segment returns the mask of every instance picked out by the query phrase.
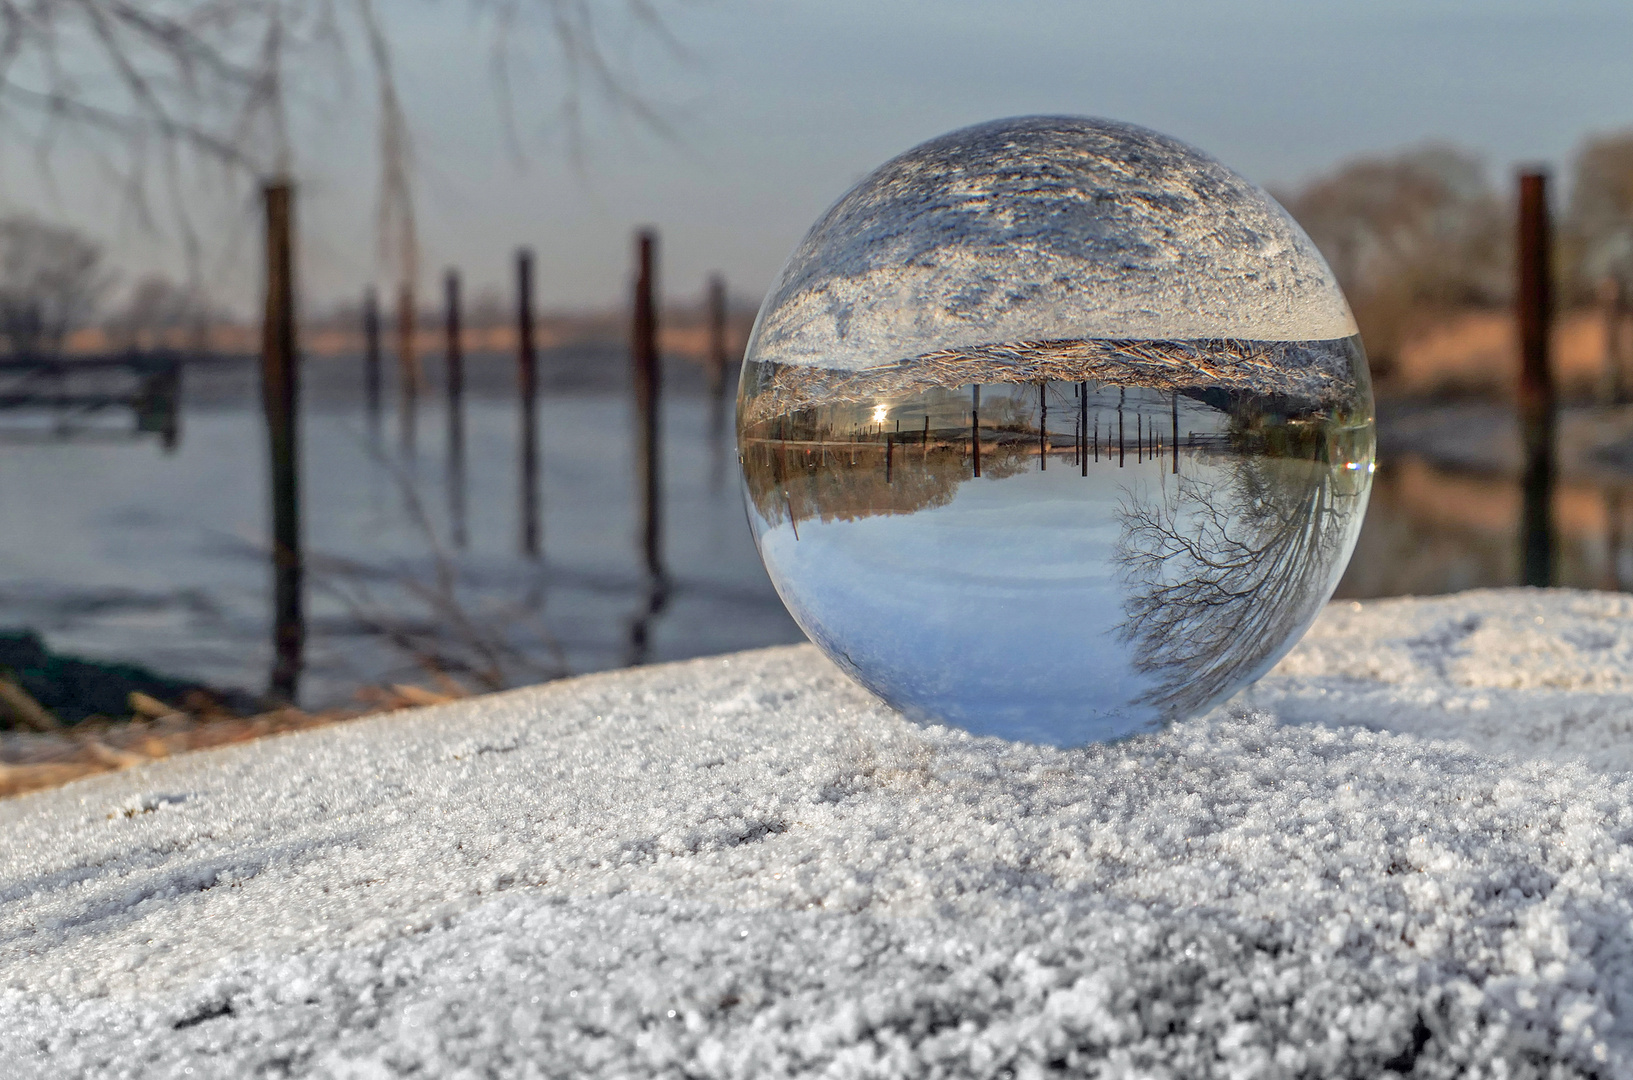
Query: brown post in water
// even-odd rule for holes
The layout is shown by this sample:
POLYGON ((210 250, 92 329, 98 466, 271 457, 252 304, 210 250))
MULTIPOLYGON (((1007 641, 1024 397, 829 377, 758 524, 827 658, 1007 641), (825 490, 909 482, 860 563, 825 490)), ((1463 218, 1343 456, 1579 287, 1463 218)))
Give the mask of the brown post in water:
POLYGON ((465 487, 465 439, 463 406, 464 384, 460 282, 458 270, 449 268, 445 276, 446 396, 447 420, 447 487, 452 541, 456 548, 467 547, 465 487))
POLYGON ((380 318, 377 292, 372 285, 365 290, 362 315, 363 319, 366 410, 371 449, 378 453, 380 446, 382 389, 381 382, 380 318))
MULTIPOLYGON (((1081 449, 1080 462, 1081 476, 1087 477, 1090 451, 1090 439, 1089 418, 1087 410, 1088 402, 1087 383, 1081 381, 1078 385, 1080 405, 1081 449)), ((1098 423, 1096 418, 1095 425, 1095 443, 1094 447, 1095 461, 1098 461, 1098 423)))
POLYGON ((520 248, 516 255, 517 318, 518 342, 518 389, 520 401, 520 469, 521 551, 528 558, 538 558, 541 550, 539 471, 537 436, 537 365, 534 338, 533 285, 533 255, 530 249, 520 248))
POLYGON ((400 376, 399 422, 402 453, 411 458, 416 450, 417 432, 417 409, 421 380, 415 340, 416 319, 415 300, 411 283, 404 281, 400 287, 397 304, 397 348, 400 376))
MULTIPOLYGON (((1077 465, 1083 449, 1081 436, 1082 432, 1082 403, 1079 397, 1079 413, 1074 419, 1073 444, 1073 466, 1077 465)), ((1074 385, 1074 397, 1078 391, 1074 385)))
POLYGON ((1551 507, 1555 462, 1555 398, 1550 359, 1550 336, 1552 316, 1551 242, 1545 173, 1527 170, 1519 176, 1518 276, 1516 302, 1521 361, 1517 401, 1524 456, 1522 515, 1521 523, 1523 583, 1529 586, 1547 587, 1552 581, 1554 540, 1551 507))
POLYGON ((642 229, 637 236, 637 273, 633 305, 631 354, 632 358, 636 432, 637 498, 639 502, 640 546, 649 576, 656 582, 664 579, 661 553, 660 452, 659 414, 661 387, 657 334, 655 263, 656 233, 650 229, 642 229))
POLYGON ((1170 450, 1172 461, 1172 472, 1177 475, 1179 468, 1178 454, 1179 442, 1178 415, 1178 391, 1174 391, 1171 403, 1171 414, 1172 434, 1170 450))
POLYGON ((1124 401, 1127 389, 1119 389, 1119 404, 1117 413, 1118 463, 1119 468, 1124 467, 1125 459, 1124 416, 1124 401))
POLYGON ((263 403, 268 427, 271 473, 274 652, 269 695, 284 702, 293 702, 297 694, 305 636, 302 608, 303 567, 299 513, 298 437, 297 429, 299 376, 295 313, 293 230, 293 184, 281 179, 264 187, 266 222, 266 285, 262 348, 262 381, 263 403))
POLYGON ((1047 383, 1041 383, 1039 389, 1040 415, 1040 471, 1045 471, 1047 467, 1047 460, 1049 449, 1047 399, 1047 383))
POLYGON ((1603 396, 1606 404, 1617 406, 1627 401, 1626 319, 1628 308, 1626 287, 1620 277, 1611 274, 1600 283, 1599 298, 1604 324, 1604 353, 1603 396))
POLYGON ((979 478, 981 474, 980 413, 980 384, 975 384, 972 388, 972 450, 973 476, 979 478))
POLYGON ((717 445, 724 431, 728 360, 727 335, 727 294, 725 280, 720 273, 710 275, 708 286, 708 357, 711 404, 711 435, 717 445))

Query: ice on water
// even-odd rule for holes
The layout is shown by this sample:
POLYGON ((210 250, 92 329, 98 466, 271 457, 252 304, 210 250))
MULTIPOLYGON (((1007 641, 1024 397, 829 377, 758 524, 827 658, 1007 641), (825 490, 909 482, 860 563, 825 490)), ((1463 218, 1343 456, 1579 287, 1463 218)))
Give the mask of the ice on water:
POLYGON ((1268 196, 1198 151, 1146 130, 1102 121, 1036 117, 984 125, 936 139, 880 167, 818 221, 769 295, 748 350, 739 402, 739 441, 751 522, 771 579, 805 631, 852 676, 905 713, 983 733, 1067 745, 1122 736, 1207 709, 1265 671, 1296 641, 1336 586, 1359 529, 1372 471, 1372 401, 1364 354, 1343 296, 1311 242, 1268 196))

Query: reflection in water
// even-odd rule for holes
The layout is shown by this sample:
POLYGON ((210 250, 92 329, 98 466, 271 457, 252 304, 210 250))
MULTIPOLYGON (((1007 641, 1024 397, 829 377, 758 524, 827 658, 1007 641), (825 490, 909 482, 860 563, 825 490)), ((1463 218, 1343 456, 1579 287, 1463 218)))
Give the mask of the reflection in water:
POLYGON ((645 595, 639 609, 629 621, 628 634, 628 646, 624 657, 626 666, 639 666, 647 663, 650 656, 650 636, 653 623, 665 610, 668 604, 669 586, 663 578, 649 576, 645 595))
POLYGON ((739 406, 740 448, 752 524, 771 578, 800 625, 856 678, 905 713, 988 733, 1066 744, 1116 737, 1206 708, 1259 675, 1295 641, 1336 585, 1364 512, 1372 459, 1371 399, 1357 342, 1312 343, 1074 342, 983 349, 856 372, 749 365, 739 406))
MULTIPOLYGON (((1246 453, 1228 458, 1222 483, 1209 487, 1193 476, 1179 476, 1168 499, 1133 498, 1122 509, 1123 528, 1116 554, 1128 592, 1121 635, 1134 646, 1134 668, 1153 677, 1154 685, 1140 700, 1168 715, 1193 715, 1269 669, 1305 629, 1327 599, 1348 556, 1368 493, 1365 481, 1356 470, 1328 466, 1333 459, 1349 465, 1371 459, 1365 428, 1338 431, 1347 446, 1306 446, 1292 456, 1246 453)), ((1328 433, 1307 426, 1292 433, 1317 439, 1328 433)))
MULTIPOLYGON (((1495 465, 1484 469, 1436 463, 1414 454, 1399 454, 1380 464, 1357 550, 1335 595, 1354 599, 1453 592, 1467 589, 1515 586, 1523 583, 1521 519, 1523 496, 1520 479, 1495 465)), ((1567 472, 1556 484, 1552 500, 1552 516, 1556 537, 1555 584, 1567 588, 1633 591, 1633 480, 1616 470, 1567 472)))

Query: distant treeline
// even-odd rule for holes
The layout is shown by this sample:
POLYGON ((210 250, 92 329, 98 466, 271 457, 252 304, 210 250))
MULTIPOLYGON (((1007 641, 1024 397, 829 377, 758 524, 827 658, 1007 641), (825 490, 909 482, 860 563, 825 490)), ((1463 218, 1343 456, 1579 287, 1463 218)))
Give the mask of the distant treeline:
MULTIPOLYGON (((1454 389, 1498 392, 1510 361, 1497 318, 1509 303, 1514 277, 1515 199, 1511 183, 1470 150, 1437 144, 1345 162, 1301 187, 1274 192, 1324 252, 1350 299, 1382 388, 1421 392, 1454 389)), ((73 230, 23 215, 0 218, 0 351, 54 354, 162 347, 245 355, 259 349, 259 331, 252 321, 226 314, 203 290, 149 274, 121 288, 95 242, 73 230)), ((1612 281, 1633 295, 1633 131, 1586 141, 1555 188, 1557 301, 1562 313, 1592 306, 1612 281)), ((537 341, 544 348, 622 342, 628 335, 628 313, 615 303, 598 312, 540 315, 537 341)), ((361 288, 357 300, 304 313, 302 345, 308 355, 350 355, 362 348, 361 288)), ((514 299, 494 288, 472 296, 464 315, 467 350, 511 351, 515 348, 514 299)), ((702 358, 708 342, 701 294, 696 303, 674 306, 660 318, 660 346, 666 354, 702 358)), ((442 313, 429 303, 416 311, 416 353, 431 357, 442 349, 442 313)), ((1567 331, 1564 347, 1588 385, 1596 330, 1567 331)), ((746 339, 757 297, 744 294, 732 299, 730 341, 738 350, 746 339)), ((388 348, 395 344, 396 318, 388 311, 388 348)))
MULTIPOLYGON (((246 321, 219 318, 203 321, 132 325, 134 321, 112 321, 80 327, 62 336, 56 349, 67 355, 100 353, 131 348, 161 348, 229 355, 251 355, 260 349, 260 327, 246 321)), ((537 315, 535 319, 535 343, 541 350, 623 344, 629 336, 629 314, 621 311, 537 315)), ((364 341, 360 309, 345 304, 302 322, 301 343, 303 354, 314 357, 354 356, 362 351, 364 341)), ((708 330, 702 306, 665 308, 659 321, 659 344, 663 354, 701 362, 707 351, 708 330)), ((462 328, 462 343, 468 353, 496 352, 513 353, 518 345, 513 315, 501 321, 467 317, 462 328)), ((423 308, 416 312, 415 353, 427 359, 440 355, 445 345, 442 312, 423 308)), ((729 312, 727 338, 732 348, 741 349, 752 325, 755 312, 737 307, 729 312)), ((397 325, 393 317, 383 336, 383 346, 389 353, 397 344, 397 325)))
MULTIPOLYGON (((1427 145, 1388 155, 1353 159, 1297 189, 1273 192, 1316 241, 1336 273, 1350 301, 1374 366, 1386 380, 1422 337, 1471 312, 1506 309, 1513 291, 1516 199, 1511 178, 1495 176, 1478 154, 1451 145, 1427 145)), ((1594 304, 1608 278, 1633 287, 1633 131, 1587 140, 1555 190, 1555 272, 1558 305, 1562 310, 1594 304)))

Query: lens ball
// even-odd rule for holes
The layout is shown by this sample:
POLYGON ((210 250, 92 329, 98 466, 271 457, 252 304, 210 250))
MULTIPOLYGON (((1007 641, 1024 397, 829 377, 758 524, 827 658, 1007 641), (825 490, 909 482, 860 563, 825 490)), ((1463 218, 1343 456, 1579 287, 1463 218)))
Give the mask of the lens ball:
POLYGON ((992 122, 941 136, 887 162, 840 199, 801 241, 764 302, 746 352, 737 406, 739 450, 749 516, 766 570, 800 627, 851 676, 907 716, 990 735, 1066 746, 1121 737, 1208 710, 1269 669, 1303 633, 1337 585, 1360 528, 1374 464, 1373 404, 1366 359, 1348 306, 1331 271, 1302 229, 1265 192, 1199 150, 1144 128, 1092 118, 1032 117, 992 122))

